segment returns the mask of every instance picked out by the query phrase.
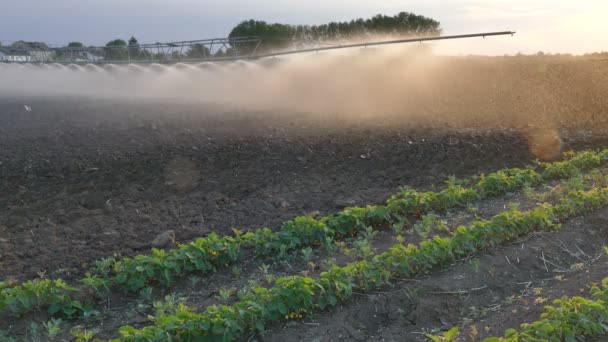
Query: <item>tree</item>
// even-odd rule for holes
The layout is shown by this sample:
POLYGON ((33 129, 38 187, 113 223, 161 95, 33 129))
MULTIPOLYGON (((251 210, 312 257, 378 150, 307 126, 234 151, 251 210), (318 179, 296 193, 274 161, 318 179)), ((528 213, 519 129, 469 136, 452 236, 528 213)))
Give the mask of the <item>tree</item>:
POLYGON ((127 49, 126 51, 127 42, 121 39, 116 39, 107 43, 104 51, 106 60, 125 60, 128 58, 127 49))
MULTIPOLYGON (((306 25, 291 25, 252 20, 243 21, 234 27, 229 34, 229 38, 255 36, 262 38, 262 48, 266 50, 279 49, 295 45, 302 45, 306 43, 317 43, 323 41, 349 39, 380 34, 385 35, 437 35, 441 33, 440 23, 430 18, 407 12, 401 12, 394 16, 378 15, 368 19, 359 18, 348 22, 331 22, 327 24, 310 26, 306 25)), ((246 48, 252 50, 255 45, 250 43, 246 48)))
POLYGON ((132 59, 138 59, 140 56, 140 50, 138 40, 134 37, 133 36, 129 39, 128 44, 129 57, 132 59))
POLYGON ((73 42, 68 43, 67 47, 72 48, 82 48, 84 47, 83 43, 77 41, 73 41, 73 42))

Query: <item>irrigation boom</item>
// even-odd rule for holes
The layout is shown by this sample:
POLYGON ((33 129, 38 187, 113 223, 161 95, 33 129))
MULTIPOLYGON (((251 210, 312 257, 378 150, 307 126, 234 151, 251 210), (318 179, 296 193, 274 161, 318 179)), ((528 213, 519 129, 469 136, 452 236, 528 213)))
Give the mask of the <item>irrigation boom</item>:
POLYGON ((352 48, 395 44, 399 44, 456 39, 509 35, 515 35, 513 31, 479 33, 456 35, 423 37, 349 44, 322 45, 297 49, 260 52, 264 39, 260 37, 242 37, 220 38, 162 43, 144 44, 121 46, 89 47, 49 47, 45 44, 18 41, 10 46, 0 47, 0 62, 17 63, 101 64, 116 63, 182 63, 195 62, 248 60, 303 53, 352 48))
POLYGON ((494 32, 445 36, 427 37, 422 37, 405 39, 371 42, 351 44, 337 45, 313 48, 302 49, 285 51, 258 55, 257 58, 271 57, 291 54, 311 52, 316 52, 326 50, 332 50, 349 48, 396 44, 420 42, 455 39, 459 39, 479 37, 484 38, 488 36, 511 35, 516 33, 512 31, 503 31, 499 32, 494 32))

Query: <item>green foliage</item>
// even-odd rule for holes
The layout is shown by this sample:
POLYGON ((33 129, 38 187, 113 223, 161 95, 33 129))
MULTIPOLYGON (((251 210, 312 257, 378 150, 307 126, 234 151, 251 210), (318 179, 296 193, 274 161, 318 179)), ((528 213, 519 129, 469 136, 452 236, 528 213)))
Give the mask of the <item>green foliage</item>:
POLYGON ((81 342, 100 341, 96 339, 94 339, 94 338, 96 334, 94 331, 84 329, 78 325, 70 330, 70 334, 74 337, 76 342, 81 342))
POLYGON ((206 272, 213 271, 218 267, 230 264, 237 260, 241 254, 240 244, 238 239, 228 236, 220 237, 216 234, 211 234, 205 238, 201 238, 186 244, 181 245, 177 248, 168 252, 163 250, 153 249, 151 255, 139 255, 133 258, 109 258, 98 261, 93 272, 108 280, 110 286, 118 286, 130 291, 137 291, 151 284, 166 286, 172 282, 176 276, 196 272, 206 272))
POLYGON ((500 195, 528 186, 540 183, 542 176, 532 169, 525 169, 513 168, 499 171, 486 176, 482 175, 480 181, 477 185, 478 188, 482 197, 492 197, 500 195))
POLYGON ((56 337, 61 331, 63 322, 61 319, 51 319, 51 320, 43 324, 47 332, 47 337, 52 338, 56 337))
POLYGON ((606 149, 605 151, 597 152, 588 151, 570 155, 571 158, 562 162, 546 163, 540 164, 544 167, 543 178, 548 179, 567 178, 572 177, 580 173, 582 170, 600 166, 608 160, 608 152, 606 149))
POLYGON ((241 22, 231 30, 229 37, 238 37, 257 36, 262 38, 262 49, 276 49, 285 48, 291 45, 328 40, 345 39, 378 34, 387 35, 417 34, 422 35, 439 35, 441 31, 440 23, 430 18, 406 12, 401 12, 394 16, 378 15, 368 19, 357 19, 346 22, 332 22, 328 24, 311 26, 305 25, 293 25, 274 23, 268 23, 264 21, 248 20, 241 22))
POLYGON ((545 306, 545 311, 541 316, 540 320, 530 324, 522 324, 520 331, 508 329, 503 337, 493 337, 484 339, 484 342, 507 342, 530 341, 568 341, 585 340, 590 337, 608 334, 608 277, 602 281, 601 287, 594 286, 591 290, 591 298, 575 297, 569 298, 565 296, 554 301, 553 305, 545 306))
POLYGON ((119 47, 126 46, 127 44, 127 42, 121 39, 116 39, 111 41, 106 44, 106 47, 119 47))
MULTIPOLYGON (((283 318, 290 319, 297 318, 316 309, 325 309, 349 298, 355 289, 364 291, 381 286, 393 277, 409 277, 438 266, 448 264, 471 253, 481 251, 532 231, 553 228, 556 221, 608 203, 608 189, 593 189, 587 192, 572 191, 558 206, 542 205, 528 212, 512 211, 503 212, 486 221, 475 221, 467 227, 461 226, 451 238, 436 237, 422 242, 419 246, 396 244, 388 251, 365 260, 349 263, 344 266, 331 266, 316 279, 300 276, 279 278, 271 288, 256 287, 251 291, 239 291, 239 300, 232 305, 213 306, 200 313, 185 310, 174 315, 163 315, 153 318, 155 325, 142 328, 124 327, 120 329, 123 341, 158 340, 170 336, 178 340, 232 340, 240 338, 249 330, 265 331, 265 323, 283 318)), ((441 338, 454 339, 458 331, 451 331, 441 338)))
POLYGON ((170 314, 174 314, 180 311, 180 305, 183 305, 184 299, 182 298, 178 298, 174 295, 168 295, 164 297, 164 300, 154 301, 153 304, 154 311, 157 316, 170 314))
POLYGON ((104 49, 104 58, 111 61, 114 60, 126 60, 128 57, 127 42, 122 39, 114 39, 116 40, 109 41, 106 45, 104 49))
POLYGON ((17 340, 13 337, 11 336, 9 332, 4 330, 0 330, 0 341, 7 342, 17 342, 17 340))
POLYGON ((28 312, 40 309, 44 307, 48 307, 48 312, 52 315, 59 315, 67 317, 73 317, 84 313, 91 310, 91 303, 82 303, 71 298, 70 294, 74 293, 76 289, 63 282, 61 279, 53 280, 45 279, 25 282, 20 285, 14 285, 4 282, 0 282, 0 310, 6 310, 14 315, 21 315, 28 312))
POLYGON ((458 327, 454 327, 449 330, 444 332, 443 334, 439 336, 435 335, 427 334, 425 336, 434 342, 457 342, 458 340, 459 333, 458 331, 458 327))
POLYGON ((425 215, 414 225, 414 230, 422 239, 427 239, 429 235, 432 231, 440 231, 444 232, 448 231, 447 224, 437 215, 433 213, 425 215))

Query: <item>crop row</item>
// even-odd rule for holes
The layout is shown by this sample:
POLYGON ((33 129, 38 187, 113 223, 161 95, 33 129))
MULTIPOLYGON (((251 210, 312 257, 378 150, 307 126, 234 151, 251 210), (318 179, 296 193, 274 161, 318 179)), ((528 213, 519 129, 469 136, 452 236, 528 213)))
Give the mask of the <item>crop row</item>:
POLYGON ((419 246, 398 244, 368 260, 348 263, 344 266, 333 266, 315 278, 300 276, 283 277, 276 280, 273 287, 259 287, 241 292, 238 301, 231 305, 211 306, 200 314, 185 306, 178 307, 175 312, 154 317, 154 325, 138 329, 128 326, 120 328, 122 338, 114 341, 159 341, 170 337, 176 340, 228 341, 240 338, 252 330, 264 331, 266 324, 284 317, 289 318, 299 317, 314 310, 321 310, 347 300, 355 290, 364 291, 381 286, 394 277, 410 277, 439 266, 449 264, 472 253, 484 250, 535 230, 552 228, 561 220, 589 211, 608 204, 608 188, 594 188, 588 191, 574 190, 569 193, 556 205, 543 204, 530 211, 505 211, 488 220, 472 222, 468 227, 460 226, 453 236, 444 238, 438 237, 422 242, 419 246))
MULTIPOLYGON (((256 255, 284 255, 291 251, 302 248, 331 244, 336 240, 348 236, 354 236, 369 226, 390 225, 404 225, 411 216, 418 217, 427 212, 462 206, 477 200, 496 196, 528 186, 536 185, 547 180, 571 177, 583 170, 604 165, 608 162, 608 149, 600 152, 584 152, 572 155, 569 159, 561 162, 542 164, 543 169, 540 173, 532 169, 507 169, 481 176, 473 186, 465 187, 465 182, 451 178, 446 188, 438 192, 429 191, 423 192, 403 188, 383 205, 350 208, 318 219, 307 216, 300 216, 283 224, 280 230, 275 232, 267 228, 245 233, 235 230, 235 236, 219 236, 215 234, 189 242, 169 251, 153 249, 151 254, 128 257, 115 257, 99 260, 82 281, 85 287, 91 288, 100 293, 116 288, 134 292, 153 285, 167 286, 177 277, 193 273, 205 273, 233 263, 242 258, 245 250, 251 247, 256 255)), ((54 287, 57 281, 45 280, 34 280, 20 285, 0 282, 0 310, 6 309, 13 314, 20 314, 47 306, 50 313, 70 317, 88 314, 92 307, 72 298, 76 288, 61 286, 54 287)))
POLYGON ((451 179, 444 190, 437 192, 430 191, 424 192, 403 188, 383 205, 347 208, 340 212, 317 219, 307 216, 300 216, 283 224, 277 232, 264 228, 244 234, 235 230, 235 237, 212 234, 205 238, 201 238, 169 251, 153 250, 152 255, 140 255, 133 258, 108 258, 97 262, 94 274, 104 280, 104 284, 121 287, 131 291, 136 291, 154 283, 164 286, 169 285, 175 277, 195 272, 204 273, 235 262, 243 257, 243 250, 252 246, 257 255, 283 255, 291 251, 306 247, 327 244, 346 236, 354 236, 369 226, 390 225, 403 225, 410 216, 418 217, 430 211, 439 211, 448 208, 459 207, 480 199, 498 196, 511 191, 538 184, 545 180, 571 177, 581 171, 608 163, 608 149, 599 153, 585 152, 577 154, 567 161, 548 164, 544 164, 544 171, 540 173, 532 169, 507 169, 481 176, 478 182, 472 187, 463 186, 464 182, 451 179))
POLYGON ((571 298, 564 296, 560 299, 554 300, 553 305, 545 306, 545 312, 541 315, 541 319, 530 324, 522 324, 520 330, 508 329, 503 337, 495 337, 484 339, 484 342, 508 342, 531 341, 570 341, 585 340, 586 338, 608 333, 608 278, 604 278, 600 287, 594 285, 590 291, 591 299, 577 296, 571 298))
MULTIPOLYGON (((540 341, 547 342, 580 341, 608 333, 608 278, 604 278, 600 286, 595 285, 590 289, 591 298, 577 296, 571 297, 564 296, 553 301, 553 305, 547 305, 539 320, 532 323, 523 323, 519 330, 511 328, 506 331, 503 337, 486 337, 483 342, 527 342, 540 341)), ((455 342, 460 340, 457 326, 439 335, 426 334, 429 339, 435 342, 455 342)))

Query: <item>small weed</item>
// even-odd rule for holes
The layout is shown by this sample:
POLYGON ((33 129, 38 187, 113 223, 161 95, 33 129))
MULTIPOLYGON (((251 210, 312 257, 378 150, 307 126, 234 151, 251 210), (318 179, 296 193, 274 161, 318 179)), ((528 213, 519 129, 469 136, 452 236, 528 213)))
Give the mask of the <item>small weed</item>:
POLYGON ((64 322, 60 319, 52 319, 42 325, 46 328, 46 333, 47 337, 52 338, 56 337, 61 331, 61 326, 64 322))
POLYGON ((39 324, 33 321, 28 325, 28 326, 26 330, 26 340, 34 342, 42 341, 42 338, 40 332, 39 333, 40 326, 39 324))
POLYGON ((307 247, 301 250, 302 256, 305 262, 308 263, 312 260, 313 253, 313 249, 311 247, 307 247))
POLYGON ((232 298, 236 291, 236 289, 235 288, 232 288, 228 289, 220 289, 219 291, 219 295, 217 298, 218 300, 224 304, 228 304, 232 298))
POLYGON ((231 269, 232 274, 236 279, 240 279, 242 275, 242 267, 240 266, 234 265, 231 269))
POLYGON ((445 332, 441 335, 436 335, 426 334, 426 337, 430 339, 434 342, 457 342, 459 334, 458 329, 458 327, 454 327, 449 330, 445 332))
POLYGON ((511 202, 506 204, 506 208, 505 209, 511 212, 519 211, 520 207, 520 203, 515 202, 511 202))
POLYGON ((96 334, 95 332, 91 330, 87 330, 80 326, 76 326, 70 330, 70 334, 74 337, 76 342, 88 342, 93 341, 94 338, 96 334))
POLYGON ((529 185, 526 185, 522 190, 523 193, 525 198, 528 200, 533 200, 535 199, 535 195, 536 193, 534 188, 529 185))
POLYGON ((274 281, 276 277, 273 275, 269 273, 269 265, 265 264, 263 264, 258 268, 262 271, 264 279, 264 282, 265 280, 266 284, 271 285, 274 281))
POLYGON ((193 276, 191 277, 190 278, 190 283, 192 288, 195 288, 198 283, 202 280, 202 278, 197 276, 193 276))
POLYGON ((144 287, 140 292, 140 298, 147 302, 152 302, 153 298, 153 288, 151 287, 144 287))
POLYGON ((472 269, 475 273, 478 273, 480 268, 480 260, 476 258, 470 260, 470 264, 472 269))

